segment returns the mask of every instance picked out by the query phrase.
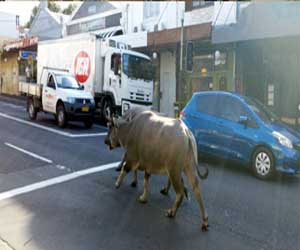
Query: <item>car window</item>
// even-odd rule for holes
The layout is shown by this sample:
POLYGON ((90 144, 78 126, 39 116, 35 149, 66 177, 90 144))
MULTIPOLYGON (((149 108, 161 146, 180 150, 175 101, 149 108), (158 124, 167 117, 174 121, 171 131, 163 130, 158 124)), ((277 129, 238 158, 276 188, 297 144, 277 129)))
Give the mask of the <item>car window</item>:
POLYGON ((217 114, 217 110, 218 96, 216 95, 201 95, 197 97, 197 111, 201 113, 204 113, 209 115, 216 116, 217 114))
POLYGON ((219 101, 218 116, 221 118, 235 122, 239 122, 240 116, 245 116, 249 117, 249 114, 243 105, 240 101, 230 96, 220 96, 219 101))
POLYGON ((54 78, 51 74, 48 79, 47 86, 51 88, 55 89, 55 85, 54 78))

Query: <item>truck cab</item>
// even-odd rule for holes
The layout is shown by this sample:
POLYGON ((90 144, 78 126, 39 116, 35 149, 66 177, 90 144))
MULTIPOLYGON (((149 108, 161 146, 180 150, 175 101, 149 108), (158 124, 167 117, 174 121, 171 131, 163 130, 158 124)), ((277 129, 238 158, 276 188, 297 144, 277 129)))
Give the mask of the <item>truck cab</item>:
POLYGON ((154 67, 149 57, 141 53, 126 49, 115 48, 109 47, 107 51, 105 51, 104 64, 104 68, 103 72, 105 72, 104 79, 103 91, 106 95, 105 99, 102 103, 102 112, 105 119, 110 114, 114 112, 121 115, 129 109, 137 106, 142 107, 145 109, 152 109, 153 89, 154 67))

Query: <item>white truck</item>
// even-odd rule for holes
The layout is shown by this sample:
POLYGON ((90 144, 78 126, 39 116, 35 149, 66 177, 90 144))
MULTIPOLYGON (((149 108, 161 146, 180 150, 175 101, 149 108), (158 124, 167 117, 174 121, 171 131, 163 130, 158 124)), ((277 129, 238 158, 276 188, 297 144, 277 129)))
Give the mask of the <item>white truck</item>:
POLYGON ((112 38, 102 38, 94 33, 69 36, 61 39, 39 42, 38 47, 38 72, 43 65, 55 68, 60 68, 68 71, 74 74, 77 80, 83 87, 85 91, 91 94, 94 98, 96 108, 95 112, 105 120, 113 113, 122 114, 131 107, 140 106, 146 109, 151 109, 153 96, 153 66, 149 57, 141 53, 130 50, 126 44, 120 43, 112 38))
POLYGON ((42 111, 54 114, 60 127, 65 127, 69 120, 83 121, 86 127, 89 128, 93 125, 95 105, 93 96, 90 93, 83 91, 83 87, 80 85, 72 74, 66 70, 51 68, 43 66, 43 68, 39 67, 38 74, 38 80, 37 84, 31 83, 19 82, 19 92, 27 95, 27 110, 31 120, 35 120, 38 112, 42 111))

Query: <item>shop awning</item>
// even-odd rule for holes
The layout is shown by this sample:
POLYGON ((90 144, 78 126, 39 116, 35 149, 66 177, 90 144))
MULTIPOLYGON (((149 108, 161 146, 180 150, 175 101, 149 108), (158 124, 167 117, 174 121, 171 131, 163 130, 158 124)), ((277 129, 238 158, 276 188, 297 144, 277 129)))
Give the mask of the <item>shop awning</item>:
MULTIPOLYGON (((171 44, 179 43, 181 38, 181 27, 177 27, 179 28, 170 29, 159 31, 153 32, 149 32, 147 38, 147 45, 150 46, 157 46, 171 44)), ((196 25, 186 26, 184 28, 184 39, 185 41, 190 40, 195 40, 199 39, 210 38, 211 32, 211 22, 207 23, 199 24, 196 25)))

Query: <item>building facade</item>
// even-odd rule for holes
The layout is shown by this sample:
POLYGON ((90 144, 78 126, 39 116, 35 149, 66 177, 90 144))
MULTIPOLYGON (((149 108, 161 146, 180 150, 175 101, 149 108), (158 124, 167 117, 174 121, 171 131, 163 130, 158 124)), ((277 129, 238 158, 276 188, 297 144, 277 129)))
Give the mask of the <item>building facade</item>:
POLYGON ((75 35, 75 34, 91 32, 108 36, 124 34, 121 26, 122 10, 113 4, 113 2, 111 3, 104 1, 96 2, 98 1, 84 1, 80 6, 73 14, 70 20, 67 24, 66 29, 66 34, 69 35, 75 35))
MULTIPOLYGON (((7 13, 0 11, 0 93, 6 92, 6 86, 4 82, 6 82, 7 77, 9 78, 13 77, 13 75, 9 76, 6 75, 6 71, 5 69, 9 63, 10 64, 12 63, 11 62, 4 59, 2 55, 3 53, 2 48, 3 44, 4 44, 19 37, 19 33, 18 28, 19 22, 19 18, 17 15, 13 14, 7 13)), ((11 65, 11 66, 13 70, 15 69, 14 65, 11 65)))
POLYGON ((2 48, 1 61, 0 59, 2 77, 1 92, 2 93, 13 95, 19 95, 19 82, 25 81, 36 82, 36 55, 38 39, 36 36, 32 38, 26 38, 12 41, 5 44, 2 48), (28 72, 26 75, 26 69, 27 68, 28 72))
POLYGON ((300 98, 299 69, 300 59, 300 50, 298 45, 300 40, 300 33, 299 28, 300 22, 300 18, 298 14, 300 10, 300 4, 288 2, 260 3, 251 2, 253 3, 230 3, 235 5, 230 14, 226 14, 231 17, 226 20, 224 11, 220 11, 223 21, 217 20, 216 24, 213 28, 212 37, 213 42, 216 46, 233 47, 236 54, 236 61, 234 69, 236 91, 257 98, 271 109, 285 121, 291 124, 299 124, 300 98))

